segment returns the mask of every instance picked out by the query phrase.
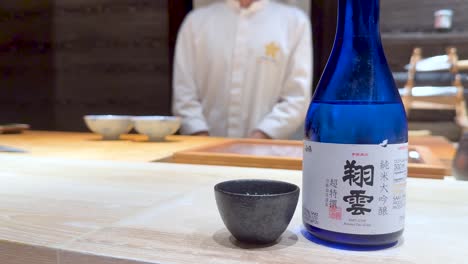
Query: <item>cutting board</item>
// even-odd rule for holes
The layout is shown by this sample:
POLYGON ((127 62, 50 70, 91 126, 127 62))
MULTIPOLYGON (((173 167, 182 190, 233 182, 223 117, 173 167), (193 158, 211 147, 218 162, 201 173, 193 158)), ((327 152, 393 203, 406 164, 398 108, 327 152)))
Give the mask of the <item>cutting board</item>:
MULTIPOLYGON (((263 140, 254 139, 236 139, 230 141, 179 152, 176 152, 173 156, 172 161, 176 163, 218 165, 250 167, 302 170, 302 159, 303 143, 300 141, 263 140)), ((408 172, 408 177, 443 179, 448 173, 446 168, 440 160, 428 147, 415 145, 409 147, 409 150, 419 154, 419 159, 409 159, 408 172)))

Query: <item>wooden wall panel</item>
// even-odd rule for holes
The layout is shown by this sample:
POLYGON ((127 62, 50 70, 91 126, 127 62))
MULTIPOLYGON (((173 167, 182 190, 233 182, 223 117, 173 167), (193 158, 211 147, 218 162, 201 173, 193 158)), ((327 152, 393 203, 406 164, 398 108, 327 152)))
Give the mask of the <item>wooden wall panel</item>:
POLYGON ((31 124, 34 129, 49 129, 53 127, 54 121, 53 105, 54 87, 53 78, 54 74, 53 67, 52 37, 53 24, 53 6, 51 0, 38 0, 34 1, 0 1, 0 123, 22 122, 31 124))
POLYGON ((165 115, 170 114, 171 91, 170 86, 170 68, 169 61, 167 1, 141 0, 57 0, 55 7, 55 27, 56 101, 56 128, 60 130, 85 130, 81 117, 86 114, 126 114, 135 115, 152 114, 165 115))
POLYGON ((30 123, 34 129, 86 130, 81 118, 86 114, 128 114, 135 115, 152 114, 165 115, 170 114, 171 91, 170 78, 170 60, 168 36, 169 25, 167 1, 139 0, 38 0, 34 1, 1 1, 0 6, 0 123, 15 122, 30 123))
POLYGON ((337 10, 338 6, 337 1, 321 0, 312 0, 311 20, 312 24, 314 62, 313 67, 313 88, 315 89, 318 83, 322 73, 325 67, 332 49, 337 23, 337 10))

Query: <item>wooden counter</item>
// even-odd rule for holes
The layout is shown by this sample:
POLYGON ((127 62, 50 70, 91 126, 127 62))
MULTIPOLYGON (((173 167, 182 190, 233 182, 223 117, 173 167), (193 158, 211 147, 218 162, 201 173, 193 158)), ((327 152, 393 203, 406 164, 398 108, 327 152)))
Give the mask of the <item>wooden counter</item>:
POLYGON ((27 131, 22 134, 0 134, 0 145, 4 145, 23 149, 27 151, 26 156, 43 157, 55 157, 76 159, 97 160, 134 161, 154 161, 164 159, 170 157, 175 152, 191 148, 224 141, 226 139, 206 137, 170 136, 163 142, 147 142, 145 136, 135 134, 122 136, 122 140, 110 141, 103 141, 99 135, 88 133, 55 132, 47 131, 27 131))
MULTIPOLYGON (((154 161, 168 158, 177 152, 214 144, 220 144, 230 141, 225 138, 201 137, 179 136, 169 136, 165 142, 149 142, 145 141, 145 136, 133 134, 134 135, 123 135, 122 140, 114 141, 103 141, 100 136, 94 134, 88 133, 54 132, 48 131, 27 131, 22 134, 0 134, 0 145, 4 145, 23 149, 29 152, 25 156, 44 157, 53 157, 79 159, 96 160, 137 161, 154 161)), ((435 155, 450 167, 453 158, 455 153, 455 149, 448 140, 442 137, 433 136, 410 137, 410 144, 425 146, 431 149, 435 155)))
POLYGON ((311 263, 358 263, 362 264, 389 263, 465 263, 468 258, 466 247, 466 236, 468 229, 468 183, 464 182, 408 179, 407 222, 403 240, 396 247, 374 252, 347 251, 330 248, 308 241, 301 233, 301 208, 300 203, 292 222, 279 243, 270 247, 258 248, 235 244, 219 217, 214 199, 213 186, 220 181, 239 178, 264 178, 289 181, 301 185, 301 171, 207 166, 159 163, 96 161, 30 157, 18 155, 0 154, 0 256, 0 264, 138 264, 218 263, 229 264, 252 263, 284 264, 311 263))

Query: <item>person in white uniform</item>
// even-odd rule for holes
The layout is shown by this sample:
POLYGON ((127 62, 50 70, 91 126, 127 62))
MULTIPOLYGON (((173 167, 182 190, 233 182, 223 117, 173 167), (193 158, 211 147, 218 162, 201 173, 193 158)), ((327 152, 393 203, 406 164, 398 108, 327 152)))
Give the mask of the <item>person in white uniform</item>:
POLYGON ((174 65, 173 94, 173 114, 182 117, 181 133, 189 135, 204 135, 240 138, 288 138, 303 122, 311 97, 312 54, 310 21, 307 16, 298 8, 266 0, 229 0, 218 2, 191 12, 184 21, 178 35, 174 65))

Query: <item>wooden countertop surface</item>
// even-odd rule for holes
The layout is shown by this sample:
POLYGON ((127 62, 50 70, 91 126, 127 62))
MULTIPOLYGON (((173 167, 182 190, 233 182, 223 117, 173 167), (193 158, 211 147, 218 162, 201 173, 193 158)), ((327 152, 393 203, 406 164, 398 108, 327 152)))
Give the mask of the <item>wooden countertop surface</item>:
POLYGON ((97 160, 134 161, 154 161, 164 159, 172 156, 175 152, 208 144, 226 141, 222 138, 202 137, 176 136, 169 136, 165 142, 147 142, 145 136, 135 134, 122 136, 122 140, 110 141, 103 141, 99 135, 88 133, 56 132, 48 131, 27 131, 21 134, 0 134, 0 145, 24 149, 29 152, 23 155, 38 157, 55 157, 76 159, 97 160))
POLYGON ((213 186, 220 181, 242 178, 264 178, 289 181, 301 185, 301 171, 224 167, 159 163, 98 161, 32 157, 18 155, 0 154, 0 244, 0 264, 149 264, 212 263, 234 264, 247 263, 290 264, 305 263, 358 263, 362 264, 389 263, 467 263, 466 236, 468 229, 468 182, 408 179, 407 204, 407 222, 403 240, 393 248, 374 252, 347 251, 330 248, 308 241, 301 233, 301 208, 300 203, 292 222, 278 244, 263 248, 248 247, 234 243, 218 213, 214 199, 213 186))
MULTIPOLYGON (((131 135, 123 135, 122 140, 114 141, 103 141, 99 135, 88 133, 56 132, 48 131, 27 131, 21 134, 0 134, 0 145, 4 145, 23 149, 29 152, 24 156, 45 157, 53 157, 77 159, 96 160, 137 161, 155 161, 169 158, 176 152, 195 148, 213 144, 223 143, 230 140, 225 138, 201 137, 179 136, 169 136, 165 142, 146 142, 145 136, 133 134, 131 135)), ((427 146, 444 162, 449 166, 455 154, 455 149, 448 140, 442 137, 434 136, 420 136, 418 137, 410 137, 410 144, 427 146)))

